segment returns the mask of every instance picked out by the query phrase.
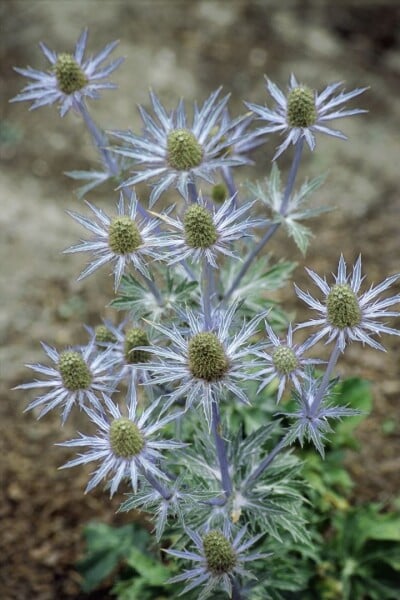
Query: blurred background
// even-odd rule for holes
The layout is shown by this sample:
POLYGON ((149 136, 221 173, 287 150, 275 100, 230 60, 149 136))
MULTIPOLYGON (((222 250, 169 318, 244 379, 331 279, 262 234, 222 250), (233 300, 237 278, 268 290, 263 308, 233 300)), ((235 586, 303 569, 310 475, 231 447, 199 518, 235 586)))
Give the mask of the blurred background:
MULTIPOLYGON (((337 124, 349 137, 348 143, 319 136, 315 154, 306 153, 299 180, 325 172, 328 176, 315 201, 337 209, 313 222, 315 237, 305 260, 284 236, 277 236, 269 248, 273 255, 296 261, 295 281, 307 287, 303 266, 328 274, 336 269, 340 251, 351 264, 361 251, 368 282, 377 282, 400 270, 400 194, 399 189, 400 135, 400 7, 398 1, 346 0, 107 0, 0 0, 0 225, 1 279, 0 330, 0 464, 2 481, 0 507, 1 528, 4 546, 0 586, 1 599, 107 598, 103 595, 79 595, 79 579, 73 566, 82 548, 81 528, 90 518, 116 523, 128 518, 114 515, 119 501, 111 503, 100 491, 84 497, 87 474, 84 470, 56 471, 67 454, 51 445, 74 434, 78 423, 72 419, 60 434, 57 415, 37 423, 32 414, 23 414, 25 395, 9 389, 32 377, 23 364, 43 360, 39 340, 61 347, 86 340, 82 323, 94 325, 110 311, 103 309, 113 295, 110 280, 104 271, 78 284, 75 279, 86 259, 60 253, 78 239, 82 230, 64 213, 66 209, 81 210, 75 183, 62 173, 69 170, 96 168, 96 156, 83 125, 73 113, 61 119, 54 105, 29 112, 27 103, 8 104, 27 82, 13 71, 13 66, 48 69, 37 42, 42 41, 57 52, 71 52, 83 27, 89 26, 88 54, 98 52, 108 41, 121 40, 112 57, 125 56, 126 61, 111 78, 120 90, 103 92, 101 100, 89 102, 92 115, 104 129, 140 128, 137 104, 148 105, 148 88, 155 90, 170 110, 181 97, 201 102, 219 85, 232 95, 230 107, 233 116, 244 112, 242 100, 265 104, 264 74, 284 88, 292 71, 301 82, 320 90, 333 81, 342 80, 347 90, 368 85, 371 89, 350 105, 368 109, 369 113, 337 124)), ((338 370, 344 375, 353 374, 372 380, 376 409, 357 432, 364 448, 349 458, 349 467, 356 480, 355 499, 389 503, 398 492, 400 453, 399 395, 400 389, 399 340, 386 338, 387 355, 353 345, 338 370)), ((255 157, 257 166, 237 171, 240 181, 267 176, 278 137, 273 137, 255 157)), ((304 316, 290 285, 279 294, 287 309, 304 316)), ((104 206, 115 203, 115 191, 103 187, 89 198, 104 206)), ((290 152, 280 160, 280 168, 287 168, 290 152)))

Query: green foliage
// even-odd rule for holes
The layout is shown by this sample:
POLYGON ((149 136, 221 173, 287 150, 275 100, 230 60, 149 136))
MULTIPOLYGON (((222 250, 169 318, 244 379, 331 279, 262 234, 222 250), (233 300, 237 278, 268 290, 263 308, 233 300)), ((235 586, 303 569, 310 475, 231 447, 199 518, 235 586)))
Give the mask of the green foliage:
MULTIPOLYGON (((238 300, 242 302, 241 309, 242 313, 251 317, 270 308, 271 310, 268 319, 270 323, 273 327, 284 327, 287 323, 287 316, 277 303, 268 299, 267 294, 284 286, 288 281, 297 263, 286 261, 280 261, 274 264, 269 264, 270 258, 268 255, 264 255, 261 260, 254 261, 242 279, 232 295, 232 300, 238 300)), ((243 264, 238 261, 232 261, 219 273, 223 290, 228 290, 233 283, 243 264)), ((249 249, 247 249, 244 255, 248 253, 249 249)))
MULTIPOLYGON (((255 506, 259 503, 270 508, 259 513, 265 515, 274 514, 269 522, 259 524, 253 513, 244 505, 235 517, 245 519, 255 531, 258 527, 269 532, 259 543, 256 550, 273 554, 266 562, 256 560, 253 571, 257 579, 246 585, 243 594, 244 600, 397 600, 400 577, 400 510, 383 513, 379 505, 368 504, 357 507, 351 506, 352 480, 343 462, 347 448, 357 448, 354 438, 354 431, 371 409, 371 392, 368 383, 358 378, 350 378, 335 386, 335 401, 340 405, 361 409, 364 413, 336 424, 324 461, 310 449, 300 452, 304 463, 302 474, 308 488, 299 480, 298 462, 294 456, 283 455, 266 470, 251 499, 255 506), (306 540, 302 532, 304 520, 308 520, 306 540), (305 494, 310 503, 301 505, 301 496, 305 494), (279 522, 279 527, 271 530, 279 522)), ((94 522, 86 527, 85 534, 87 545, 86 555, 77 568, 84 578, 83 591, 93 590, 118 570, 119 574, 112 590, 119 600, 164 600, 176 598, 181 587, 165 583, 178 572, 177 562, 166 557, 148 532, 138 524, 115 528, 94 522)), ((271 423, 271 416, 276 409, 271 389, 263 389, 252 406, 228 408, 227 416, 236 432, 242 431, 231 443, 231 461, 240 481, 258 460, 257 452, 263 452, 276 441, 277 429, 271 423), (246 464, 239 462, 238 457, 246 455, 246 464)), ((187 462, 190 487, 196 490, 218 488, 218 481, 211 481, 217 471, 213 457, 204 454, 208 445, 200 446, 201 436, 197 436, 196 447, 187 462)), ((177 540, 177 534, 170 528, 164 539, 177 540)), ((186 593, 187 600, 197 600, 198 591, 186 593)), ((248 381, 248 393, 253 397, 255 382, 248 381)), ((216 591, 213 600, 225 600, 227 596, 216 591)), ((188 514, 189 522, 196 517, 188 514)))
POLYGON ((312 582, 317 595, 309 597, 325 600, 398 600, 400 573, 400 513, 381 513, 378 505, 370 504, 343 511, 338 511, 333 517, 331 525, 333 532, 325 536, 321 554, 322 559, 317 569, 317 573, 312 582))
POLYGON ((286 210, 282 213, 282 204, 283 192, 280 172, 278 166, 274 163, 271 170, 270 176, 262 183, 258 182, 255 184, 248 183, 248 188, 253 195, 267 205, 272 214, 272 222, 281 224, 286 230, 288 235, 292 238, 303 255, 306 253, 308 246, 313 234, 310 228, 299 222, 310 219, 333 209, 330 207, 325 207, 305 208, 304 206, 307 202, 310 195, 321 186, 325 178, 321 176, 305 182, 298 191, 293 193, 289 199, 286 210))
POLYGON ((166 289, 164 295, 164 305, 161 309, 155 302, 154 297, 145 286, 138 281, 133 275, 129 274, 122 277, 121 284, 119 288, 119 296, 109 304, 119 310, 123 310, 130 311, 133 318, 136 318, 149 316, 152 321, 157 321, 162 317, 171 316, 173 308, 177 306, 193 306, 198 295, 198 281, 189 281, 185 275, 177 269, 173 270, 165 269, 164 273, 166 289))
POLYGON ((84 530, 84 534, 86 542, 86 556, 78 563, 77 568, 83 578, 82 589, 86 592, 93 590, 109 576, 115 570, 122 560, 128 557, 133 547, 143 549, 150 543, 151 539, 148 533, 144 529, 140 528, 134 523, 117 528, 101 523, 94 522, 87 525, 84 530))

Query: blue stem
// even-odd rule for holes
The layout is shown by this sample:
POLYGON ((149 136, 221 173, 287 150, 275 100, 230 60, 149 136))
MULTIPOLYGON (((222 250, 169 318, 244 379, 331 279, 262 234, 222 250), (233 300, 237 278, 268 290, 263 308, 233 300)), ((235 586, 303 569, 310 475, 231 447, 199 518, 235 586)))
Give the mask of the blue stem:
POLYGON ((211 273, 211 267, 208 262, 207 258, 204 255, 203 261, 201 279, 201 295, 204 318, 204 331, 211 331, 213 324, 212 314, 211 297, 212 286, 211 273))
POLYGON ((227 458, 226 443, 220 435, 221 429, 221 422, 218 404, 214 400, 212 403, 212 429, 214 437, 219 465, 220 467, 222 487, 227 499, 232 493, 232 484, 229 472, 229 466, 227 458))
POLYGON ((241 600, 242 598, 240 587, 239 583, 236 577, 232 579, 232 600, 241 600))
MULTIPOLYGON (((254 248, 246 259, 228 291, 225 294, 223 299, 228 300, 239 284, 241 280, 251 265, 254 259, 261 251, 280 226, 280 223, 274 223, 266 232, 258 244, 254 248)), ((296 144, 295 148, 295 152, 281 204, 279 212, 283 217, 286 212, 294 185, 300 162, 304 143, 303 138, 300 138, 296 144)))
POLYGON ((330 357, 321 383, 313 401, 310 408, 310 415, 314 417, 317 413, 323 399, 326 390, 329 384, 330 379, 333 371, 335 367, 341 351, 340 348, 339 340, 337 340, 330 357))
POLYGON ((245 480, 242 485, 243 495, 255 484, 257 480, 260 476, 268 467, 274 460, 279 453, 287 444, 287 439, 285 435, 271 452, 267 455, 245 480))
POLYGON ((141 471, 143 475, 147 480, 152 487, 166 500, 169 501, 172 496, 172 492, 168 489, 155 478, 150 472, 144 469, 141 471))

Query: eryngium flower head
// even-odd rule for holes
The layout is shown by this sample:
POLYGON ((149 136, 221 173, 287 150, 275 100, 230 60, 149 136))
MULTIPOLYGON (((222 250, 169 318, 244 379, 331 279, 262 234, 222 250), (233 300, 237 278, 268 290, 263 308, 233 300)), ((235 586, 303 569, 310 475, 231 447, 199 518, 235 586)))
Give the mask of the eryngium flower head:
POLYGON ((149 350, 158 360, 143 366, 153 372, 151 382, 157 384, 167 383, 171 385, 178 383, 175 390, 169 394, 169 404, 186 395, 186 409, 190 408, 194 403, 202 405, 208 423, 211 423, 212 401, 219 401, 228 391, 242 402, 248 404, 248 400, 238 383, 251 377, 249 370, 258 364, 251 358, 252 348, 248 342, 254 334, 263 315, 258 316, 243 326, 235 336, 229 331, 238 305, 234 303, 227 311, 223 311, 215 316, 215 328, 211 331, 204 331, 202 315, 195 315, 190 309, 182 316, 189 325, 189 330, 179 330, 174 324, 168 328, 156 323, 152 324, 154 328, 164 335, 170 344, 166 347, 152 346, 149 350))
POLYGON ((305 378, 305 366, 323 362, 317 359, 303 358, 303 354, 312 346, 314 342, 312 337, 307 340, 301 345, 294 344, 291 324, 289 325, 286 340, 280 340, 266 321, 265 325, 270 344, 266 347, 271 347, 271 352, 257 351, 256 354, 266 363, 266 367, 257 373, 257 378, 262 378, 262 382, 259 387, 258 392, 260 391, 277 377, 279 382, 277 401, 279 402, 282 396, 288 379, 299 392, 300 389, 300 379, 305 378))
POLYGON ((287 417, 295 419, 295 422, 289 428, 285 437, 287 444, 291 444, 297 439, 302 447, 305 441, 310 441, 324 458, 324 444, 327 434, 332 433, 333 430, 329 422, 330 419, 340 420, 344 417, 359 415, 361 411, 345 406, 335 406, 332 394, 332 388, 336 381, 331 382, 325 389, 321 389, 322 379, 307 376, 299 392, 296 390, 294 395, 299 407, 296 411, 289 413, 280 413, 287 417))
POLYGON ((170 265, 188 259, 198 261, 204 257, 212 267, 217 268, 216 255, 220 253, 235 258, 235 254, 229 247, 234 241, 249 235, 249 230, 260 225, 262 221, 243 217, 253 206, 254 202, 243 204, 240 208, 235 208, 235 197, 225 201, 218 209, 208 208, 207 203, 200 194, 196 203, 186 205, 182 220, 174 219, 164 214, 161 218, 178 232, 180 237, 170 235, 170 242, 174 249, 167 254, 170 265))
POLYGON ((400 295, 382 299, 376 299, 378 295, 388 289, 400 276, 396 275, 389 277, 375 287, 371 286, 369 290, 360 295, 359 291, 362 282, 361 269, 361 255, 353 267, 352 274, 347 275, 347 270, 343 255, 340 256, 338 272, 334 277, 335 281, 333 285, 329 286, 325 278, 323 279, 310 269, 306 269, 310 276, 323 293, 325 297, 324 303, 314 299, 309 292, 305 293, 296 286, 296 294, 313 309, 320 313, 320 318, 311 320, 297 326, 299 328, 318 325, 322 328, 314 338, 314 343, 326 335, 328 335, 327 343, 338 340, 340 350, 343 352, 348 341, 359 341, 379 350, 386 351, 384 347, 370 335, 385 333, 389 334, 400 335, 400 331, 380 323, 378 319, 389 317, 398 316, 399 312, 385 310, 389 307, 400 302, 400 295))
POLYGON ((183 594, 199 586, 205 584, 197 599, 202 600, 208 597, 218 588, 224 591, 232 598, 233 583, 237 576, 244 577, 255 577, 244 568, 245 563, 264 558, 269 555, 258 553, 247 554, 247 550, 259 540, 263 534, 254 537, 244 541, 247 528, 241 528, 232 540, 231 528, 227 525, 223 530, 206 528, 200 532, 188 529, 185 530, 195 546, 195 550, 167 550, 168 554, 183 559, 194 561, 199 565, 181 574, 170 579, 168 583, 175 583, 183 581, 188 582, 182 593, 183 594))
POLYGON ((96 56, 84 59, 88 32, 86 28, 78 40, 73 54, 63 53, 58 54, 48 48, 44 43, 40 43, 41 49, 52 66, 48 72, 39 71, 30 67, 25 69, 15 68, 18 73, 32 80, 12 101, 33 101, 31 109, 46 105, 52 104, 56 102, 60 104, 60 113, 63 117, 71 108, 77 109, 85 96, 95 99, 100 98, 99 89, 115 89, 116 85, 104 80, 123 62, 123 58, 116 59, 104 67, 100 66, 107 58, 117 45, 117 41, 110 43, 96 56))
POLYGON ((152 357, 150 353, 145 349, 151 345, 148 328, 138 324, 129 324, 126 318, 119 326, 115 326, 109 321, 104 322, 107 334, 112 336, 114 342, 110 342, 110 348, 115 370, 115 376, 117 380, 125 379, 131 385, 134 380, 140 382, 149 381, 149 374, 143 367, 145 363, 149 362, 152 357))
POLYGON ((270 122, 269 126, 261 129, 261 133, 277 132, 288 132, 285 140, 278 148, 274 160, 284 152, 290 144, 294 144, 303 137, 312 151, 315 147, 315 133, 319 132, 343 139, 348 139, 342 132, 332 129, 325 124, 327 121, 363 113, 367 111, 359 109, 344 110, 337 107, 364 92, 368 88, 359 88, 347 93, 343 91, 337 96, 332 97, 334 92, 338 89, 342 82, 332 84, 319 94, 306 86, 300 84, 292 73, 287 96, 274 83, 267 79, 267 89, 277 104, 274 110, 259 105, 247 103, 248 108, 258 115, 260 119, 270 122))
POLYGON ((131 186, 143 181, 157 180, 150 195, 150 207, 154 204, 163 192, 171 186, 176 186, 185 199, 188 195, 188 183, 194 183, 196 176, 212 183, 212 173, 224 167, 241 165, 250 162, 244 156, 228 151, 234 140, 232 132, 237 125, 236 121, 225 120, 221 121, 221 117, 230 96, 226 96, 221 100, 217 100, 221 89, 217 89, 206 101, 200 110, 195 103, 193 122, 191 126, 188 125, 183 101, 179 103, 177 110, 168 114, 155 94, 151 92, 150 95, 156 119, 151 116, 144 108, 139 107, 144 124, 144 131, 142 137, 127 131, 113 131, 112 134, 127 145, 112 148, 115 152, 136 160, 146 170, 137 172, 134 176, 123 182, 121 186, 131 186))
POLYGON ((65 250, 64 253, 93 252, 95 258, 81 274, 78 281, 93 273, 96 269, 109 262, 115 263, 113 271, 116 290, 119 286, 122 276, 130 264, 146 277, 150 277, 146 264, 146 258, 161 259, 160 247, 171 244, 159 233, 154 236, 154 231, 159 227, 159 223, 154 219, 144 221, 136 215, 138 201, 136 195, 132 192, 128 207, 125 207, 124 197, 121 192, 117 208, 117 216, 110 217, 87 201, 86 204, 96 216, 92 219, 68 210, 71 217, 93 234, 90 240, 82 242, 65 250))
POLYGON ((172 413, 162 418, 155 419, 154 414, 159 402, 154 402, 138 417, 137 412, 137 402, 136 389, 134 385, 129 387, 128 407, 128 417, 124 416, 119 407, 108 396, 104 395, 104 405, 107 410, 97 411, 86 409, 87 414, 92 422, 98 426, 97 436, 86 436, 81 434, 78 438, 57 445, 69 447, 87 447, 87 451, 65 464, 62 468, 66 468, 101 460, 99 468, 94 472, 86 488, 86 492, 90 491, 104 479, 109 479, 111 483, 110 490, 111 496, 116 492, 121 482, 125 478, 129 479, 134 491, 138 489, 138 479, 140 474, 146 472, 161 478, 167 478, 159 466, 162 457, 161 450, 177 449, 185 444, 179 442, 154 438, 154 434, 179 415, 172 413))
POLYGON ((54 408, 62 407, 62 423, 64 424, 74 404, 84 409, 86 401, 100 410, 102 405, 96 394, 102 392, 110 393, 113 389, 114 377, 112 373, 113 359, 110 351, 98 351, 93 339, 88 345, 81 349, 70 349, 60 352, 42 342, 42 346, 45 352, 55 366, 51 367, 40 364, 31 364, 27 366, 37 373, 47 376, 48 380, 37 380, 33 382, 20 385, 15 389, 51 388, 49 392, 37 398, 30 403, 26 410, 30 410, 37 407, 41 408, 38 419, 54 408))

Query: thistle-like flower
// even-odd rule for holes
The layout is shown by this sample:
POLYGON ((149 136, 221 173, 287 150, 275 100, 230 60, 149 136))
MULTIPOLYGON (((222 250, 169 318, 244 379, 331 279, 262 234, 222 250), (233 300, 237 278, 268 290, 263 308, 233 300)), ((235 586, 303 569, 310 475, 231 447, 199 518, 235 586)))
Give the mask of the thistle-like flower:
POLYGON ((183 102, 179 103, 177 110, 168 114, 155 94, 151 92, 150 96, 157 121, 142 107, 139 108, 144 125, 144 132, 141 137, 128 131, 114 131, 110 133, 128 145, 112 148, 117 153, 135 160, 146 169, 123 182, 120 186, 131 186, 143 181, 157 180, 150 195, 150 207, 154 204, 163 192, 174 185, 186 199, 188 195, 188 183, 194 183, 196 176, 213 183, 212 173, 226 166, 237 166, 249 162, 246 157, 228 151, 233 142, 232 131, 237 125, 236 121, 225 120, 221 122, 221 117, 230 96, 218 100, 220 88, 206 100, 201 109, 195 104, 193 122, 192 126, 188 126, 183 102))
POLYGON ((32 80, 12 101, 33 101, 31 109, 52 104, 56 102, 60 104, 60 113, 62 117, 72 108, 77 109, 85 96, 94 99, 100 98, 99 89, 116 89, 116 85, 104 80, 123 62, 124 58, 119 58, 113 61, 106 66, 100 66, 114 49, 118 45, 117 41, 110 43, 98 54, 85 60, 84 55, 89 31, 85 29, 77 41, 74 54, 64 53, 58 54, 47 47, 44 43, 40 43, 40 47, 45 56, 49 60, 51 67, 47 73, 29 67, 25 69, 15 68, 18 73, 32 80))
POLYGON ((87 451, 65 464, 62 468, 67 468, 96 461, 101 461, 101 465, 93 474, 86 488, 86 492, 90 491, 104 479, 110 479, 110 496, 114 495, 123 479, 128 477, 134 491, 137 491, 139 475, 146 477, 146 473, 166 480, 168 478, 158 466, 162 458, 161 450, 171 450, 185 446, 181 442, 170 440, 161 440, 152 436, 182 413, 172 413, 162 418, 154 419, 154 413, 158 406, 158 402, 154 402, 138 417, 137 412, 137 401, 136 388, 133 384, 129 389, 129 396, 127 400, 128 410, 128 416, 124 417, 119 407, 108 396, 104 395, 104 404, 107 410, 97 411, 86 409, 87 414, 92 422, 98 426, 97 436, 86 436, 81 433, 79 438, 58 444, 67 447, 87 447, 87 451))
POLYGON ((358 341, 380 350, 385 351, 384 347, 370 335, 384 333, 396 335, 400 335, 400 331, 380 323, 378 319, 382 318, 399 316, 399 312, 385 310, 390 306, 400 303, 400 295, 382 299, 376 299, 377 296, 386 290, 399 279, 400 275, 397 274, 387 278, 381 283, 375 287, 371 286, 369 290, 359 295, 360 287, 363 279, 361 275, 361 255, 353 267, 352 274, 347 275, 346 262, 341 254, 337 275, 334 275, 335 283, 329 286, 325 278, 323 279, 310 269, 306 269, 309 275, 325 296, 324 302, 314 299, 309 292, 304 292, 295 285, 297 295, 312 308, 320 313, 320 318, 311 320, 298 325, 297 328, 312 326, 319 326, 323 328, 313 337, 314 343, 326 335, 328 336, 326 344, 338 339, 340 351, 344 351, 347 342, 358 341))
POLYGON ((197 262, 204 257, 212 267, 217 268, 216 255, 220 253, 237 259, 235 253, 228 248, 232 242, 249 234, 250 229, 266 222, 243 217, 253 206, 254 202, 247 203, 236 209, 234 196, 227 200, 216 210, 213 206, 211 210, 207 207, 207 203, 200 194, 197 202, 186 206, 182 221, 165 215, 159 217, 179 233, 179 237, 171 236, 170 240, 173 250, 168 253, 169 265, 189 258, 197 262))
POLYGON ((261 129, 259 133, 280 132, 288 132, 285 140, 278 148, 273 160, 277 158, 287 149, 290 144, 295 144, 300 138, 304 138, 312 152, 315 147, 315 133, 319 132, 343 139, 348 139, 342 132, 330 128, 324 122, 367 112, 360 109, 345 110, 336 108, 364 92, 368 88, 359 88, 347 93, 343 91, 337 96, 331 97, 343 82, 337 82, 326 87, 324 91, 318 93, 306 86, 298 83, 293 73, 290 78, 289 89, 286 97, 279 87, 268 79, 266 86, 277 105, 274 110, 256 104, 246 103, 247 107, 258 115, 260 119, 267 121, 272 124, 261 129))
POLYGON ((263 379, 257 392, 259 392, 276 378, 279 380, 277 402, 279 402, 283 394, 286 385, 289 380, 296 389, 300 392, 300 380, 306 376, 305 367, 308 365, 323 363, 320 359, 304 358, 303 355, 314 343, 313 337, 308 338, 303 344, 299 345, 293 343, 293 339, 292 324, 289 325, 286 340, 281 341, 270 326, 266 321, 265 326, 270 343, 268 347, 273 347, 270 353, 264 351, 256 351, 256 355, 262 359, 268 365, 257 373, 257 377, 263 379))
POLYGON ((204 584, 197 600, 203 600, 208 597, 218 588, 224 591, 232 597, 233 586, 238 577, 247 577, 254 578, 254 576, 244 568, 245 563, 266 558, 270 554, 255 553, 247 554, 247 550, 261 538, 263 533, 244 541, 247 530, 246 526, 239 530, 233 540, 229 525, 222 530, 206 528, 199 532, 189 529, 185 530, 195 546, 195 550, 167 550, 167 554, 186 560, 193 561, 199 565, 177 576, 170 579, 168 583, 175 583, 183 581, 188 582, 182 593, 183 594, 199 586, 204 584))
POLYGON ((147 257, 158 260, 162 259, 160 248, 171 243, 158 232, 155 236, 154 231, 159 227, 159 223, 154 219, 144 221, 136 215, 138 202, 136 194, 132 192, 128 207, 125 207, 124 197, 121 191, 117 209, 117 216, 111 218, 100 209, 86 201, 86 205, 94 212, 95 218, 91 219, 72 211, 67 211, 70 216, 94 235, 90 240, 84 241, 65 250, 64 253, 93 252, 95 258, 81 274, 78 281, 93 273, 96 269, 109 262, 115 263, 113 271, 116 290, 119 286, 121 278, 129 264, 139 271, 144 277, 151 278, 145 262, 147 257))
POLYGON ((238 305, 234 304, 226 311, 218 313, 215 317, 215 327, 213 331, 204 331, 203 315, 196 315, 189 310, 182 316, 189 325, 189 330, 181 331, 174 324, 169 328, 153 322, 153 327, 166 337, 170 343, 167 347, 151 346, 148 351, 156 356, 157 361, 148 363, 142 366, 151 370, 153 375, 151 382, 157 384, 178 382, 176 389, 169 394, 169 404, 186 395, 186 409, 190 408, 194 403, 202 405, 207 422, 211 423, 213 401, 218 401, 228 392, 247 405, 249 401, 238 383, 252 377, 250 370, 259 365, 251 356, 253 350, 248 341, 254 334, 263 315, 258 316, 245 324, 235 336, 229 331, 238 305))
POLYGON ((113 391, 115 378, 112 373, 113 363, 111 351, 99 352, 93 340, 84 349, 70 349, 59 352, 54 348, 42 343, 42 347, 55 366, 51 367, 40 364, 31 364, 27 366, 37 373, 47 376, 48 380, 38 380, 18 386, 14 389, 51 388, 49 392, 37 398, 30 403, 26 410, 31 410, 37 407, 41 408, 38 419, 56 407, 62 407, 62 424, 64 424, 74 404, 84 409, 86 402, 100 410, 102 406, 96 394, 102 392, 109 393, 113 391))
POLYGON ((332 399, 332 388, 336 381, 332 381, 323 391, 321 388, 321 379, 309 376, 305 380, 304 384, 299 392, 295 392, 295 397, 299 407, 296 411, 289 413, 282 413, 284 416, 295 419, 294 424, 290 426, 285 437, 287 444, 293 443, 297 438, 303 448, 305 440, 311 442, 324 458, 324 443, 326 439, 326 434, 334 432, 328 420, 333 419, 339 420, 347 416, 353 416, 361 414, 359 410, 350 408, 345 406, 336 406, 332 399))
POLYGON ((101 329, 97 328, 96 339, 99 343, 106 343, 110 348, 112 355, 114 367, 116 371, 115 376, 117 380, 126 379, 130 385, 135 381, 142 382, 144 381, 149 382, 149 372, 141 367, 152 359, 151 354, 144 349, 151 344, 148 328, 138 325, 129 325, 126 319, 118 326, 114 326, 111 322, 105 321, 101 329))

